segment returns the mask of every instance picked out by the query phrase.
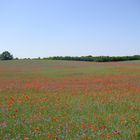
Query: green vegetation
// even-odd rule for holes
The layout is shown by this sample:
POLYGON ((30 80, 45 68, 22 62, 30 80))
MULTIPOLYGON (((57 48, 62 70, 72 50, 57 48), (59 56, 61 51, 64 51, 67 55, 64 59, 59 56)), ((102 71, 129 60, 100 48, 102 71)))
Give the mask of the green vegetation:
POLYGON ((98 57, 94 56, 88 56, 74 57, 68 56, 63 57, 61 56, 51 57, 48 59, 55 60, 66 60, 81 61, 87 61, 102 62, 106 62, 119 61, 123 61, 136 60, 140 60, 140 55, 136 55, 132 56, 96 56, 98 57))
POLYGON ((11 53, 7 51, 5 51, 1 54, 0 55, 0 60, 12 60, 13 59, 13 55, 9 54, 11 53))
MULTIPOLYGON (((44 58, 41 59, 40 57, 31 59, 32 58, 25 58, 22 60, 60 60, 75 61, 86 61, 101 62, 106 62, 121 61, 125 61, 136 60, 140 60, 140 55, 128 56, 92 56, 91 55, 87 56, 76 57, 68 56, 56 56, 52 57, 44 58)), ((12 55, 7 51, 6 51, 1 54, 0 55, 0 60, 11 60, 13 59, 13 55, 12 55)), ((15 60, 20 60, 17 58, 15 58, 15 60)))
POLYGON ((139 112, 140 108, 140 61, 133 61, 109 63, 82 62, 78 61, 32 60, 15 60, 11 61, 0 61, 0 140, 75 140, 140 140, 140 116, 139 112))

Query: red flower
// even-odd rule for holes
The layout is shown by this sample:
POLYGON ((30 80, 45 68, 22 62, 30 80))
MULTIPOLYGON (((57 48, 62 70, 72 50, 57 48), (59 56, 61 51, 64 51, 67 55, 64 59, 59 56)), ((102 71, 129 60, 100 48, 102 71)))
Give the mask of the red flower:
POLYGON ((28 96, 25 97, 27 102, 29 100, 29 96, 28 96))
POLYGON ((15 110, 16 114, 18 111, 19 110, 15 110))
POLYGON ((88 124, 88 128, 89 126, 91 129, 92 125, 93 124, 88 124))
POLYGON ((12 103, 10 102, 6 102, 6 103, 9 107, 12 103))
POLYGON ((52 137, 52 134, 50 133, 48 133, 48 137, 52 137))
POLYGON ((39 130, 39 128, 35 128, 34 131, 34 132, 38 132, 39 130))
POLYGON ((103 125, 102 128, 103 129, 107 129, 107 126, 103 125))
POLYGON ((86 124, 82 124, 82 128, 86 128, 86 124))
POLYGON ((106 136, 108 137, 106 138, 110 138, 111 136, 111 134, 109 132, 106 136))

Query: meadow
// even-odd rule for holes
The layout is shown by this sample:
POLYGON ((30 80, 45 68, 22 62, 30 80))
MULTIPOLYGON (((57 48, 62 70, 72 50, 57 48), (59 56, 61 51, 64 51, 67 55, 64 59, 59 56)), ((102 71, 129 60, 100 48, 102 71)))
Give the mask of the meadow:
POLYGON ((0 140, 109 140, 140 140, 140 66, 140 61, 110 62, 101 63, 95 62, 64 61, 47 60, 15 60, 11 61, 0 61, 0 140))

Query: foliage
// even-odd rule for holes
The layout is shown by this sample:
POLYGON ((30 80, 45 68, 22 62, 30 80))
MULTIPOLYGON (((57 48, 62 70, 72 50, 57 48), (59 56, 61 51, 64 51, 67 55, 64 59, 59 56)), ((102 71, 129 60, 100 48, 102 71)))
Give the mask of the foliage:
POLYGON ((140 55, 136 55, 132 56, 94 56, 96 57, 92 56, 84 56, 78 57, 64 56, 65 57, 61 56, 50 57, 47 59, 56 60, 66 60, 81 61, 87 61, 102 62, 106 62, 119 61, 123 61, 136 60, 140 60, 140 55))
POLYGON ((13 59, 13 55, 11 54, 9 53, 11 52, 5 51, 1 54, 0 55, 0 60, 12 60, 13 59))

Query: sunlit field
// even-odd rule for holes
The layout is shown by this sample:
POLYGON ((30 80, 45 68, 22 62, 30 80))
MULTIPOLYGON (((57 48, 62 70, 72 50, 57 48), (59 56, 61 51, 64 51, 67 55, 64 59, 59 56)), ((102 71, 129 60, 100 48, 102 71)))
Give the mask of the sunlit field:
POLYGON ((140 122, 139 124, 140 116, 140 61, 113 62, 105 63, 67 61, 27 60, 21 60, 15 61, 0 61, 0 140, 109 140, 140 140, 140 122))

